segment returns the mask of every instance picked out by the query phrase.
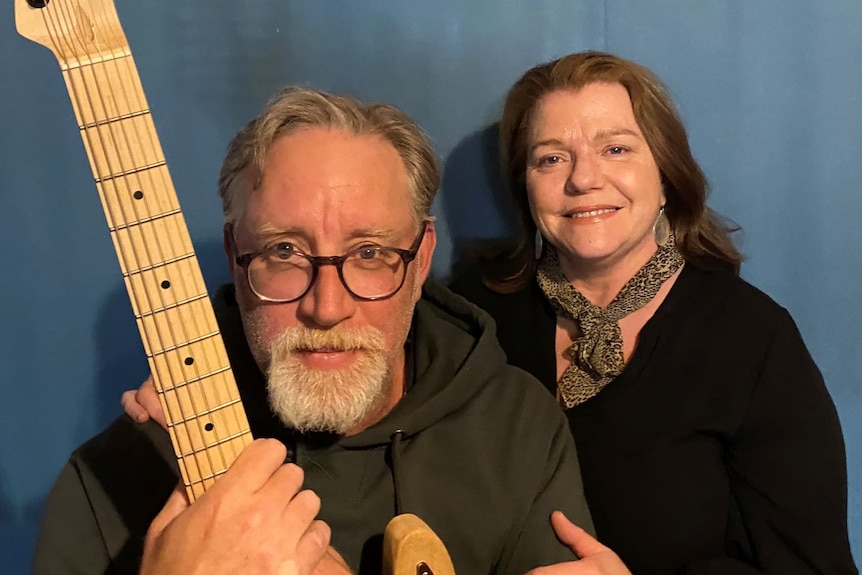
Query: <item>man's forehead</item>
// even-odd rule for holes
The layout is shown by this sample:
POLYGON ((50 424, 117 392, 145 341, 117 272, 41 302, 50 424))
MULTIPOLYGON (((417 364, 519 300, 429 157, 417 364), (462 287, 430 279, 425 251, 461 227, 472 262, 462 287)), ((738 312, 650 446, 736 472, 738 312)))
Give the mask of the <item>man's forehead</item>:
MULTIPOLYGON (((382 239, 396 238, 404 232, 404 225, 387 225, 381 221, 377 223, 359 224, 341 228, 341 235, 344 240, 373 238, 382 239)), ((259 237, 279 237, 288 236, 312 239, 318 231, 314 226, 300 224, 292 225, 282 225, 269 220, 265 220, 259 223, 251 225, 253 233, 259 237)))
POLYGON ((328 237, 348 240, 355 237, 396 239, 414 228, 410 181, 402 160, 392 144, 377 136, 356 136, 343 131, 324 128, 309 128, 282 136, 272 145, 259 184, 248 196, 243 221, 245 230, 259 237, 290 235, 310 239, 324 231, 328 237))
POLYGON ((287 132, 275 138, 270 145, 267 155, 267 161, 272 156, 282 159, 293 157, 300 157, 326 151, 332 154, 383 154, 403 166, 403 161, 400 157, 394 144, 382 135, 374 133, 356 133, 343 128, 324 126, 308 126, 287 132), (282 153, 286 150, 290 151, 289 155, 282 153))
POLYGON ((405 163, 392 143, 378 135, 358 135, 336 129, 315 127, 307 128, 281 136, 273 142, 266 156, 259 182, 260 186, 285 184, 314 185, 325 186, 334 190, 339 186, 354 186, 366 184, 375 187, 395 188, 391 192, 409 194, 409 175, 405 163))

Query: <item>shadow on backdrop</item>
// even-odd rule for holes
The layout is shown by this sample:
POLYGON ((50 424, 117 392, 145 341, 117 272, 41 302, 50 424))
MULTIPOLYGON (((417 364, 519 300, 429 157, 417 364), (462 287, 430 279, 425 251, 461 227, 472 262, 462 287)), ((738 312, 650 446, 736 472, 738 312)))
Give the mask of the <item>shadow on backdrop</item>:
POLYGON ((481 255, 499 250, 512 243, 513 235, 520 225, 517 214, 504 183, 499 162, 497 138, 499 125, 495 123, 467 137, 455 146, 445 162, 442 184, 441 203, 453 245, 453 261, 451 277, 457 277, 465 273, 477 264, 481 255))
POLYGON ((30 501, 22 507, 12 504, 8 495, 5 476, 0 475, 0 542, 0 563, 3 567, 3 574, 14 575, 18 574, 23 575, 29 572, 34 546, 39 524, 45 504, 45 498, 40 498, 30 501))

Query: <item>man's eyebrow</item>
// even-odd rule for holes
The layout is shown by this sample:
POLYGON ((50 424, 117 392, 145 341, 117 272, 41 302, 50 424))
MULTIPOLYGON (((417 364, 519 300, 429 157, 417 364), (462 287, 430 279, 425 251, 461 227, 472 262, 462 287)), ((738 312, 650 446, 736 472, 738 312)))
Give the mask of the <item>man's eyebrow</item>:
POLYGON ((399 235, 397 230, 379 227, 374 227, 372 228, 358 228, 352 231, 347 237, 351 239, 366 238, 384 239, 394 238, 399 235))
POLYGON ((288 235, 304 235, 301 229, 297 227, 285 227, 276 225, 270 222, 263 222, 252 230, 253 234, 257 237, 265 238, 270 237, 288 235))
MULTIPOLYGON (((284 236, 295 236, 307 241, 312 238, 302 227, 296 226, 280 226, 267 221, 257 226, 253 231, 254 236, 260 239, 266 239, 284 236)), ((380 239, 393 240, 399 237, 399 232, 393 228, 375 227, 367 227, 363 228, 356 228, 350 231, 345 238, 348 240, 354 240, 363 238, 372 239, 380 239)))

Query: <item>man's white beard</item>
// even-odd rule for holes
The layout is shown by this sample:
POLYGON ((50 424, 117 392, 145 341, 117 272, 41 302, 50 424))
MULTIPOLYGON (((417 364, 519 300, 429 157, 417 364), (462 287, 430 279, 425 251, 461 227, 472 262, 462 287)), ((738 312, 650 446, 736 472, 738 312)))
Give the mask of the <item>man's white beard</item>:
POLYGON ((392 382, 392 372, 382 332, 372 327, 351 330, 335 328, 323 330, 295 327, 286 329, 272 342, 267 376, 270 407, 285 425, 302 432, 325 431, 344 434, 356 426, 381 404, 388 395, 392 382), (308 369, 297 355, 299 351, 322 348, 341 350, 357 350, 355 359, 349 366, 339 369, 308 369))

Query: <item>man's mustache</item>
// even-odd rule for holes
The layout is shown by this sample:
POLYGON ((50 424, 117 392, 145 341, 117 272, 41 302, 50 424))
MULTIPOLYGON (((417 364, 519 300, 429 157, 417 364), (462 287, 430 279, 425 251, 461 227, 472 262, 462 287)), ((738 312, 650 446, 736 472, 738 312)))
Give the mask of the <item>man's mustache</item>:
POLYGON ((296 327, 287 328, 281 332, 272 347, 279 350, 283 353, 324 350, 339 351, 348 351, 355 350, 371 352, 380 352, 385 350, 385 340, 381 331, 371 326, 367 326, 359 328, 348 328, 336 327, 324 330, 312 328, 296 327))

